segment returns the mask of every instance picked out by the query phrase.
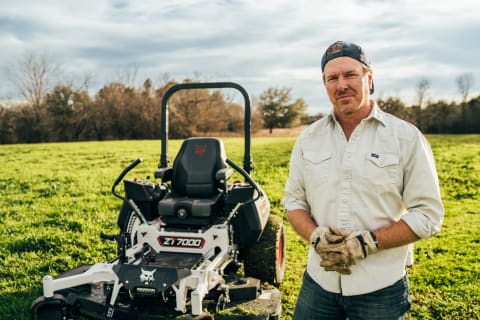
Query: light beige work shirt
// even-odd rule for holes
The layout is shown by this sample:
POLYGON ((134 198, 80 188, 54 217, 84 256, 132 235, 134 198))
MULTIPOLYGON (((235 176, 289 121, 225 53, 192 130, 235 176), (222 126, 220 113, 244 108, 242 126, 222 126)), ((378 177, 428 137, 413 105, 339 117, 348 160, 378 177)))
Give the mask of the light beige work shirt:
MULTIPOLYGON (((317 121, 303 131, 297 140, 292 151, 289 176, 286 184, 283 204, 286 211, 297 209, 307 210, 319 226, 332 226, 354 230, 373 230, 403 219, 418 237, 427 238, 439 232, 444 215, 435 165, 430 146, 419 130, 412 125, 383 111, 374 105, 369 116, 357 126, 347 141, 340 125, 332 114, 317 121)), ((357 295, 371 292, 391 285, 404 276, 409 247, 405 246, 386 250, 382 250, 351 266, 352 275, 341 275, 337 272, 325 271, 320 265, 321 259, 311 245, 308 252, 307 272, 325 290, 346 295, 357 295)))

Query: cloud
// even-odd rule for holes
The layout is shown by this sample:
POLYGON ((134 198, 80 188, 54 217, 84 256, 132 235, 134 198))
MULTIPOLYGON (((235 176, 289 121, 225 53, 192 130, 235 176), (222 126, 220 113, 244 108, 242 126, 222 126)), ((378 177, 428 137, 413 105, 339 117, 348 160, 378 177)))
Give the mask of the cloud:
POLYGON ((350 40, 363 46, 372 62, 375 74, 377 95, 399 95, 408 103, 413 103, 416 83, 421 76, 431 79, 431 93, 434 98, 450 99, 457 98, 455 77, 468 71, 480 78, 480 68, 477 56, 480 44, 476 39, 480 29, 477 13, 480 9, 480 3, 464 0, 450 2, 402 0, 384 1, 380 0, 296 1, 280 0, 276 1, 230 0, 137 1, 129 0, 100 1, 86 0, 80 2, 53 0, 37 2, 18 0, 13 3, 0 3, 0 39, 5 49, 0 52, 0 96, 10 95, 13 89, 2 71, 26 52, 45 53, 72 74, 93 74, 97 88, 116 78, 121 70, 133 65, 138 67, 137 81, 141 82, 148 77, 155 81, 167 73, 178 81, 196 74, 209 81, 235 81, 245 86, 251 95, 259 95, 269 87, 290 87, 294 98, 303 97, 309 106, 309 113, 326 112, 330 109, 321 79, 320 62, 324 49, 335 40, 350 40))

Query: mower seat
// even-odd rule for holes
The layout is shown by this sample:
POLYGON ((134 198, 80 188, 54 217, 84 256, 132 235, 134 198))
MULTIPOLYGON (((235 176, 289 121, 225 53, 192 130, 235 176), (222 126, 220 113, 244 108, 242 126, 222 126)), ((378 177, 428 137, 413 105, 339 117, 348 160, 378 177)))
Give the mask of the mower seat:
POLYGON ((207 225, 215 214, 220 211, 223 204, 223 196, 226 186, 226 181, 232 175, 233 170, 227 167, 225 150, 222 140, 215 138, 189 138, 184 141, 171 169, 162 170, 162 180, 171 179, 171 187, 172 191, 159 201, 158 208, 159 214, 167 224, 207 225))

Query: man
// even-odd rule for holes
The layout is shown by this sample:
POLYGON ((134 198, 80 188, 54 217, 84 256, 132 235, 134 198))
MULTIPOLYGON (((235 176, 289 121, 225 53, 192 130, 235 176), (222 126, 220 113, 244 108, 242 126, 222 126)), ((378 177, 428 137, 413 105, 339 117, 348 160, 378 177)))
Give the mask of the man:
POLYGON ((316 122, 301 133, 292 151, 289 176, 286 184, 283 202, 289 222, 297 233, 310 242, 307 264, 293 319, 403 319, 410 306, 406 264, 411 244, 420 239, 427 238, 439 232, 444 216, 435 165, 429 144, 416 127, 382 111, 369 96, 374 91, 373 74, 364 51, 357 44, 340 41, 328 46, 321 63, 325 88, 333 107, 332 113, 316 122))

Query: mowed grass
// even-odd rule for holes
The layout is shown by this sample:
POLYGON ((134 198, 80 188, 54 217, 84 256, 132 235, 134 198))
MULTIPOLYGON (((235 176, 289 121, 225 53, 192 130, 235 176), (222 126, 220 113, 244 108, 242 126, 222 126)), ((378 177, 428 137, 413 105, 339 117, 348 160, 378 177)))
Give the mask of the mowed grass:
MULTIPOLYGON (((117 233, 116 221, 120 202, 110 192, 112 183, 122 169, 134 159, 142 157, 145 161, 127 176, 145 179, 153 173, 159 162, 160 141, 113 141, 111 142, 59 143, 28 145, 0 145, 0 192, 0 319, 30 319, 29 308, 32 301, 41 294, 41 279, 46 274, 56 275, 81 264, 107 261, 115 256, 115 244, 101 242, 99 232, 117 233)), ((440 179, 446 214, 442 232, 433 238, 418 242, 415 246, 415 264, 408 269, 413 305, 409 319, 480 319, 480 135, 453 136, 447 135, 428 136, 435 156, 440 179)), ((281 202, 284 184, 287 177, 290 152, 295 138, 253 138, 252 153, 256 168, 253 175, 269 196, 272 206, 272 213, 283 217, 281 202)), ((283 319, 291 319, 306 260, 307 244, 299 238, 285 220, 287 237, 287 268, 284 282, 281 287, 283 298, 283 319)), ((242 163, 243 139, 226 137, 225 142, 228 156, 238 163, 242 163)), ((170 141, 169 154, 173 158, 181 141, 170 141)))

